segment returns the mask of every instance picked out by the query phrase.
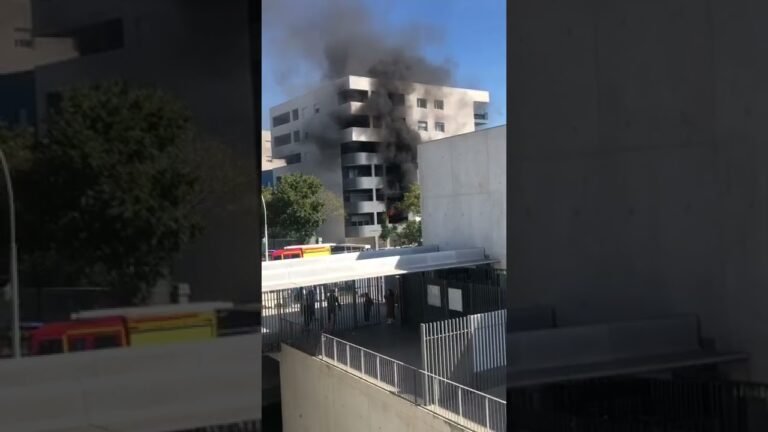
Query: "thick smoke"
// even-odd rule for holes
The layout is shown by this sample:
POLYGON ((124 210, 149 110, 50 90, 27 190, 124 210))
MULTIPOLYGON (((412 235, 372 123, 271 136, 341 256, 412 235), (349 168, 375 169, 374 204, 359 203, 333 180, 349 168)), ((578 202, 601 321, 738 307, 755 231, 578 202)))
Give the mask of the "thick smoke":
MULTIPOLYGON (((413 25, 393 31, 384 31, 375 16, 358 0, 300 1, 264 0, 262 19, 266 32, 265 49, 271 51, 276 61, 275 71, 283 90, 288 94, 297 95, 316 87, 320 80, 327 81, 350 75, 366 76, 377 79, 373 93, 365 105, 366 113, 380 122, 383 139, 379 149, 388 165, 388 190, 398 186, 405 187, 416 179, 416 149, 421 137, 403 121, 405 115, 396 95, 411 93, 410 82, 449 86, 452 82, 451 70, 447 64, 434 64, 421 54, 421 50, 430 44, 440 43, 440 33, 425 25, 413 25)), ((338 146, 342 127, 350 120, 336 113, 323 113, 309 125, 309 141, 318 146, 338 146)))

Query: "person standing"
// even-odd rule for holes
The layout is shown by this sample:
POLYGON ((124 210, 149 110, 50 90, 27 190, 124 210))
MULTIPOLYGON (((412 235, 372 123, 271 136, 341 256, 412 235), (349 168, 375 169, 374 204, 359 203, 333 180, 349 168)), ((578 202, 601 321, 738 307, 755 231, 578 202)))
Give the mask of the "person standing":
POLYGON ((339 300, 335 292, 335 290, 331 289, 327 298, 328 322, 330 331, 335 331, 335 326, 337 313, 341 305, 339 300))
POLYGON ((374 303, 369 293, 367 292, 362 295, 363 299, 364 315, 364 320, 366 323, 370 321, 371 311, 374 303))
POLYGON ((395 296, 394 292, 389 288, 385 296, 386 312, 387 325, 393 323, 395 318, 395 296))
POLYGON ((316 295, 314 288, 309 288, 306 295, 306 305, 308 316, 308 320, 310 324, 315 320, 316 295))

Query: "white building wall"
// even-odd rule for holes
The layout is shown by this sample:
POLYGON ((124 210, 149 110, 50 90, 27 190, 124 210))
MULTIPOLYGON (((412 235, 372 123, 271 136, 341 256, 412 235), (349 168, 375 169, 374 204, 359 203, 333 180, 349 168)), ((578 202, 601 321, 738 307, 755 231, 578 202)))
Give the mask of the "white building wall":
POLYGON ((442 249, 458 249, 474 247, 483 247, 489 256, 500 260, 497 267, 506 269, 506 125, 447 138, 422 144, 419 151, 420 180, 422 199, 422 213, 423 239, 425 244, 436 244, 442 249))

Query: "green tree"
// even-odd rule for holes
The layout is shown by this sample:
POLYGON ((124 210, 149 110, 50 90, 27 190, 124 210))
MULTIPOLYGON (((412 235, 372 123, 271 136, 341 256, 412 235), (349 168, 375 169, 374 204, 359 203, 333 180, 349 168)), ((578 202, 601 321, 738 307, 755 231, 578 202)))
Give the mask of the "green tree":
MULTIPOLYGON (((26 141, 25 150, 16 149, 19 190, 20 258, 23 282, 28 286, 79 284, 105 286, 114 290, 114 299, 121 303, 137 301, 161 278, 182 246, 196 237, 204 227, 197 211, 207 189, 189 155, 190 144, 195 140, 188 113, 172 98, 158 90, 132 87, 124 83, 116 82, 68 90, 63 93, 60 103, 50 112, 46 135, 39 141, 26 141), (31 161, 24 158, 25 153, 34 155, 31 161)), ((0 145, 8 146, 7 138, 0 145)))
POLYGON ((413 183, 408 189, 405 193, 403 200, 400 206, 403 210, 417 217, 421 217, 421 194, 420 187, 418 183, 413 183))
POLYGON ((422 228, 421 221, 409 220, 399 229, 397 236, 399 241, 401 245, 407 246, 416 245, 421 245, 422 239, 422 228))
POLYGON ((315 177, 298 173, 294 173, 282 177, 280 182, 273 188, 267 188, 262 192, 266 203, 270 238, 279 237, 294 239, 305 243, 314 236, 318 228, 332 215, 343 213, 343 205, 338 198, 324 188, 320 180, 315 177))

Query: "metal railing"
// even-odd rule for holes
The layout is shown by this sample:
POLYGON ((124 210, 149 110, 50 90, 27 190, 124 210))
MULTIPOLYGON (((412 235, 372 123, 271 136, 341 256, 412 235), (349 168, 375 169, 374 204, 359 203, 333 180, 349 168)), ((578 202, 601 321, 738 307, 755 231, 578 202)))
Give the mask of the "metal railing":
POLYGON ((324 361, 341 367, 347 371, 434 413, 440 416, 472 430, 485 431, 506 431, 506 402, 501 400, 421 370, 326 334, 322 334, 320 344, 320 358, 324 361))

